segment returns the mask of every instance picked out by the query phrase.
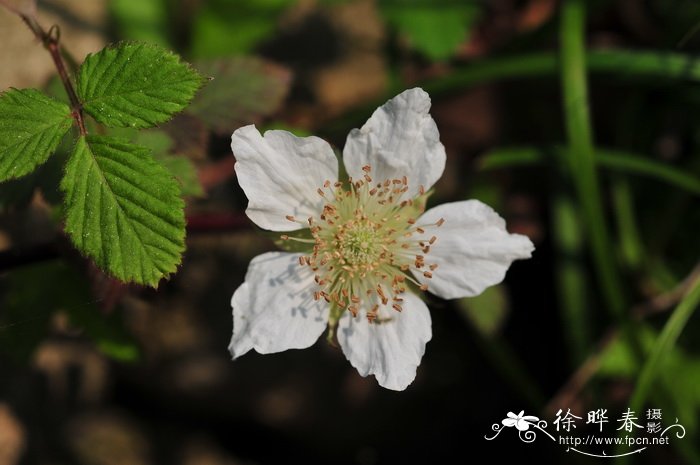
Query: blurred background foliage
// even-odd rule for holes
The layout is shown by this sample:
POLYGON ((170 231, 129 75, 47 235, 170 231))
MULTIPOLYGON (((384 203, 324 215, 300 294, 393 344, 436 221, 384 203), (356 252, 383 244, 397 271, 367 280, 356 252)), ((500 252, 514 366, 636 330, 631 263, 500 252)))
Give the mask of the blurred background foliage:
MULTIPOLYGON (((69 146, 32 176, 0 185, 0 464, 130 464, 346 463, 351 464, 451 462, 485 456, 568 463, 577 458, 544 444, 485 442, 483 436, 510 411, 524 410, 551 422, 560 407, 578 413, 608 407, 612 419, 627 408, 662 408, 667 425, 677 418, 689 431, 685 438, 634 456, 638 463, 700 463, 700 320, 692 314, 699 301, 700 176, 700 64, 700 3, 694 0, 597 0, 588 2, 545 0, 93 0, 42 0, 38 6, 43 25, 60 24, 65 47, 77 60, 115 40, 144 40, 173 48, 211 79, 189 109, 169 123, 151 131, 109 131, 148 146, 180 182, 187 200, 188 248, 180 272, 156 291, 119 284, 75 254, 61 235, 58 180, 69 146), (359 376, 337 349, 321 341, 312 349, 267 356, 249 355, 231 364, 226 348, 231 334, 230 296, 243 278, 250 257, 274 247, 271 240, 256 232, 243 213, 247 201, 236 182, 229 145, 231 131, 245 123, 324 136, 340 149, 349 129, 360 126, 376 106, 405 88, 421 85, 433 95, 433 112, 448 154, 448 166, 431 203, 478 197, 505 216, 510 231, 529 235, 538 248, 532 260, 514 263, 504 283, 475 298, 450 303, 431 297, 434 333, 414 383, 405 393, 392 393, 359 376)), ((0 87, 43 87, 56 98, 64 98, 48 57, 17 18, 0 9, 0 87)))

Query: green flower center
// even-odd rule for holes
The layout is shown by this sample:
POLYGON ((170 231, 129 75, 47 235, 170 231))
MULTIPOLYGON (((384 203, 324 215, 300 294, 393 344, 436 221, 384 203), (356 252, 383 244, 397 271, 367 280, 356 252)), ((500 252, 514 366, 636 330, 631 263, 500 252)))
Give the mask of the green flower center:
POLYGON ((333 242, 334 246, 349 265, 355 267, 368 267, 372 264, 380 260, 381 248, 379 245, 382 241, 379 233, 381 229, 369 219, 355 221, 351 220, 340 226, 333 242))
MULTIPOLYGON (((381 307, 389 307, 402 312, 403 295, 409 282, 426 291, 427 286, 416 281, 411 271, 421 273, 429 279, 438 265, 426 262, 426 257, 437 237, 426 233, 425 228, 441 225, 444 221, 422 226, 416 224, 416 217, 424 210, 412 198, 408 198, 408 181, 406 177, 375 183, 370 176, 371 167, 365 166, 363 180, 348 180, 347 186, 340 182, 332 184, 328 181, 317 191, 326 201, 319 215, 306 219, 311 230, 313 249, 311 253, 300 258, 300 266, 311 267, 317 287, 313 297, 317 300, 324 299, 332 306, 331 325, 335 324, 345 308, 355 316, 362 308, 370 322, 377 319, 381 307)), ((281 239, 294 239, 284 234, 281 239)), ((297 221, 294 217, 288 216, 289 221, 297 221)), ((425 194, 421 186, 420 195, 425 194)))

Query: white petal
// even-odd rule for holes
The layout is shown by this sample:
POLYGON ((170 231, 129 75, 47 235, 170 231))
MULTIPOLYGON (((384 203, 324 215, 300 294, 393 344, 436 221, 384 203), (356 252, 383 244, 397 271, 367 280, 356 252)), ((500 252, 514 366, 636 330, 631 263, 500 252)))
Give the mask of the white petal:
POLYGON ((291 215, 303 222, 309 217, 318 215, 322 208, 323 200, 316 191, 328 180, 333 183, 337 180, 338 166, 337 159, 328 143, 317 137, 297 137, 286 131, 274 130, 266 131, 263 138, 253 124, 237 129, 232 136, 231 148, 236 159, 235 169, 238 180, 249 201, 246 215, 261 228, 276 231, 289 231, 301 229, 303 225, 287 220, 286 216, 291 215))
POLYGON ((425 237, 437 236, 437 240, 425 256, 426 264, 436 263, 438 267, 434 270, 430 279, 424 277, 422 270, 413 270, 413 274, 419 281, 428 285, 429 291, 445 299, 452 299, 478 295, 486 288, 502 281, 513 260, 529 258, 535 247, 525 235, 510 234, 506 231, 505 222, 492 208, 476 200, 465 201, 443 204, 429 210, 421 216, 418 222, 426 230, 425 237), (444 218, 444 223, 441 227, 433 226, 440 218, 444 218))
POLYGON ((527 431, 529 428, 529 423, 520 419, 521 420, 517 420, 515 424, 516 428, 520 431, 527 431))
POLYGON ((435 123, 429 113, 431 103, 429 95, 420 88, 414 88, 403 92, 377 109, 362 128, 352 130, 347 139, 343 154, 343 160, 348 174, 354 178, 361 179, 364 174, 362 167, 369 164, 372 168, 371 176, 375 181, 382 182, 387 179, 401 179, 404 175, 408 177, 410 197, 415 197, 421 185, 427 190, 439 179, 444 170, 446 158, 445 150, 439 139, 439 133, 435 123))
POLYGON ((328 305, 323 301, 319 302, 313 299, 314 277, 308 268, 299 266, 299 254, 276 252, 271 252, 257 256, 251 261, 244 282, 234 293, 231 303, 233 310, 233 334, 229 348, 234 359, 253 349, 262 354, 280 352, 288 349, 305 348, 313 345, 326 328, 328 320, 328 305))
POLYGON ((362 376, 373 374, 381 386, 394 390, 403 390, 414 380, 417 368, 425 351, 425 346, 432 336, 430 313, 425 304, 414 294, 407 292, 404 297, 403 312, 392 311, 379 317, 391 316, 389 321, 369 323, 363 314, 353 318, 349 313, 340 319, 338 329, 338 340, 346 357, 362 376))

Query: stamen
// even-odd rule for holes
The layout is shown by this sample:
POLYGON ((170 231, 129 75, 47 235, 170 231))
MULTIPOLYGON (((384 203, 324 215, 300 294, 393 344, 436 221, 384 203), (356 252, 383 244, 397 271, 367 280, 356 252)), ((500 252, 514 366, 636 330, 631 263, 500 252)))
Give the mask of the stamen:
MULTIPOLYGON (((415 236, 426 232, 423 228, 416 226, 416 220, 407 209, 414 206, 413 199, 400 198, 408 191, 409 181, 407 176, 375 182, 370 175, 371 167, 367 165, 362 167, 363 174, 360 179, 349 179, 347 184, 326 180, 316 192, 326 199, 321 214, 307 218, 303 225, 308 225, 312 239, 295 238, 286 234, 279 237, 283 239, 313 244, 312 251, 298 258, 300 266, 309 266, 314 273, 314 280, 318 287, 313 296, 316 301, 322 299, 340 309, 347 309, 355 318, 363 308, 373 307, 366 313, 367 321, 385 322, 377 316, 380 305, 390 306, 397 311, 402 311, 403 293, 407 291, 406 282, 412 283, 424 290, 428 287, 418 283, 411 273, 411 269, 420 269, 424 276, 430 278, 437 265, 433 263, 426 265, 425 256, 438 237, 432 236, 429 241, 415 236)), ((285 217, 290 221, 298 222, 292 215, 285 217)), ((419 191, 422 195, 426 190, 420 185, 419 191)), ((442 224, 442 218, 436 225, 442 224)))

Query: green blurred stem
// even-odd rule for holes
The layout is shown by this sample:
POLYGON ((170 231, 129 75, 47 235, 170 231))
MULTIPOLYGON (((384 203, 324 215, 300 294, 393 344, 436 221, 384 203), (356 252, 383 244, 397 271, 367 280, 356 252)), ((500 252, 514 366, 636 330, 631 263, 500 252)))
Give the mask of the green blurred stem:
POLYGON ((636 220, 634 212, 634 201, 628 179, 622 176, 615 176, 612 183, 612 194, 621 246, 622 257, 627 266, 632 269, 638 269, 643 262, 643 258, 644 254, 641 240, 636 225, 636 220))
POLYGON ((672 350, 691 316, 700 304, 700 277, 697 277, 689 291, 674 310, 655 343, 649 356, 643 366, 630 402, 630 408, 636 411, 643 407, 652 387, 658 376, 664 360, 672 350))
MULTIPOLYGON (((621 151, 600 149, 596 148, 595 163, 603 168, 623 173, 641 175, 658 180, 696 195, 700 195, 700 179, 679 169, 647 158, 641 155, 621 151)), ((545 162, 548 156, 547 151, 533 147, 523 148, 505 148, 492 151, 481 159, 480 170, 488 170, 508 168, 518 166, 534 165, 545 162)), ((567 150, 562 147, 556 147, 550 150, 555 154, 563 156, 567 150)))
POLYGON ((552 228, 556 250, 556 265, 557 295, 562 313, 562 317, 572 365, 577 366, 583 361, 588 351, 591 338, 590 325, 587 316, 588 309, 587 280, 581 265, 582 261, 582 246, 580 218, 577 214, 574 201, 568 193, 560 192, 554 198, 552 205, 552 228))
POLYGON ((570 150, 567 157, 562 157, 562 162, 569 165, 573 179, 592 252, 600 287, 608 308, 619 322, 624 322, 625 305, 621 280, 613 260, 612 248, 603 215, 603 204, 597 176, 588 103, 587 89, 584 35, 585 17, 585 3, 581 0, 567 0, 562 4, 560 23, 561 65, 561 79, 564 101, 564 110, 570 150))
MULTIPOLYGON (((586 52, 584 63, 589 73, 608 74, 619 79, 636 80, 654 78, 650 81, 656 84, 660 80, 675 80, 700 81, 700 59, 686 54, 668 52, 619 50, 612 49, 586 52)), ((546 52, 538 52, 511 56, 485 59, 472 62, 452 69, 443 77, 417 83, 434 97, 462 90, 468 87, 482 83, 508 79, 554 77, 560 69, 559 58, 556 53, 546 52)), ((405 82, 396 80, 390 87, 384 96, 355 109, 324 126, 321 132, 326 135, 337 135, 342 138, 347 134, 347 130, 360 124, 380 105, 406 88, 405 82)))
MULTIPOLYGON (((611 74, 619 78, 637 79, 642 78, 658 78, 674 80, 678 79, 692 81, 700 81, 700 59, 687 54, 666 52, 619 50, 603 50, 583 51, 580 58, 588 72, 598 74, 611 74)), ((563 64, 555 53, 538 52, 507 57, 484 59, 453 70, 446 76, 423 83, 423 88, 432 94, 446 93, 472 85, 490 81, 512 78, 530 78, 554 76, 563 64)), ((402 89, 392 89, 393 94, 402 89)), ((561 57, 563 62, 567 57, 561 57)))

